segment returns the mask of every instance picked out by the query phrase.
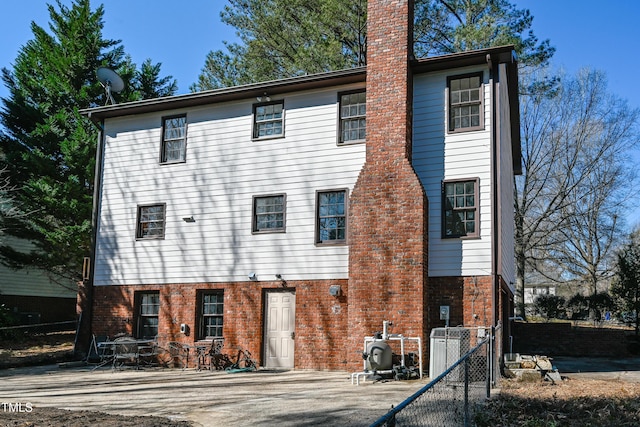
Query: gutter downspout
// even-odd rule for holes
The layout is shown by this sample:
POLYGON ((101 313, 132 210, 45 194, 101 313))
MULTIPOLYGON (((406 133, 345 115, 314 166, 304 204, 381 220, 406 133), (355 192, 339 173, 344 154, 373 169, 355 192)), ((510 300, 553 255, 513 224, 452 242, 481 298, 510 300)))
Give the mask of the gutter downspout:
POLYGON ((97 235, 99 211, 101 203, 100 195, 102 182, 103 160, 104 145, 105 141, 104 132, 104 119, 98 123, 92 119, 90 111, 88 117, 98 130, 98 138, 95 157, 96 161, 94 175, 94 183, 91 226, 91 250, 89 262, 89 271, 88 278, 83 281, 84 295, 84 299, 80 298, 78 303, 81 309, 80 316, 80 325, 78 329, 80 337, 77 339, 80 349, 88 354, 92 334, 93 308, 93 293, 95 264, 97 241, 97 235))
POLYGON ((104 151, 105 140, 104 131, 104 119, 102 119, 100 123, 95 125, 99 130, 98 143, 96 149, 96 165, 94 179, 94 192, 92 210, 91 254, 89 278, 89 284, 93 289, 97 241, 98 221, 101 204, 101 191, 103 171, 104 151))

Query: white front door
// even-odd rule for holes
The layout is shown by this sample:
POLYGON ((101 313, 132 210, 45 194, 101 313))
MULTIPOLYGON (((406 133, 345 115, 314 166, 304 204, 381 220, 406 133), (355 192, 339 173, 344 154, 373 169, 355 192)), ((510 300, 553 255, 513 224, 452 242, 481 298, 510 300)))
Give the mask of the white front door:
POLYGON ((280 290, 266 293, 265 337, 264 341, 265 345, 264 353, 265 357, 265 367, 270 368, 294 368, 294 362, 295 315, 295 293, 292 291, 281 292, 280 290))

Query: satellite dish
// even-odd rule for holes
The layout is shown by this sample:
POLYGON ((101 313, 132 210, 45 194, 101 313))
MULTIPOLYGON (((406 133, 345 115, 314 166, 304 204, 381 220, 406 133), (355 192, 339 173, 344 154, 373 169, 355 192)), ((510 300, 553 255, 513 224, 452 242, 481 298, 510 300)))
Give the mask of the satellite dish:
POLYGON ((105 105, 108 105, 110 101, 114 106, 116 103, 112 95, 112 92, 118 93, 122 91, 125 87, 124 83, 122 79, 116 72, 109 68, 105 67, 99 67, 96 72, 98 79, 105 89, 106 90, 107 100, 105 105))

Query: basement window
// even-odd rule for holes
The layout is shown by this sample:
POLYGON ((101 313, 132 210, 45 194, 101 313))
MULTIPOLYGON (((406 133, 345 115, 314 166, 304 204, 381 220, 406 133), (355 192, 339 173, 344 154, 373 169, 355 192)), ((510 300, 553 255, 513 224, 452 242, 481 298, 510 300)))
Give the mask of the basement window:
POLYGON ((198 295, 198 306, 200 307, 198 315, 198 339, 217 339, 223 337, 223 331, 224 295, 223 290, 217 290, 213 291, 200 291, 198 295))
POLYGON ((135 296, 136 312, 136 337, 141 339, 154 338, 158 335, 158 325, 160 300, 158 291, 152 292, 136 292, 135 296))

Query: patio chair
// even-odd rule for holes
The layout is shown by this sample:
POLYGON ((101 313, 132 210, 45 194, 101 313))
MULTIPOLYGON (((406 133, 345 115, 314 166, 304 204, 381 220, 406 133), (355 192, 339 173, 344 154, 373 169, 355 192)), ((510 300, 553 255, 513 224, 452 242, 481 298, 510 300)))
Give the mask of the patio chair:
POLYGON ((171 363, 174 367, 179 364, 183 370, 188 367, 189 349, 179 342, 172 341, 168 343, 168 350, 171 357, 171 363))
POLYGON ((222 352, 224 344, 224 339, 214 339, 208 353, 209 369, 224 370, 232 363, 228 356, 222 352))
POLYGON ((138 355, 139 363, 150 366, 156 365, 158 361, 158 351, 157 336, 153 339, 145 343, 138 343, 138 355))
POLYGON ((123 366, 127 363, 132 364, 137 368, 139 367, 139 360, 138 343, 134 338, 126 336, 117 338, 114 341, 113 367, 111 368, 114 370, 123 366))

